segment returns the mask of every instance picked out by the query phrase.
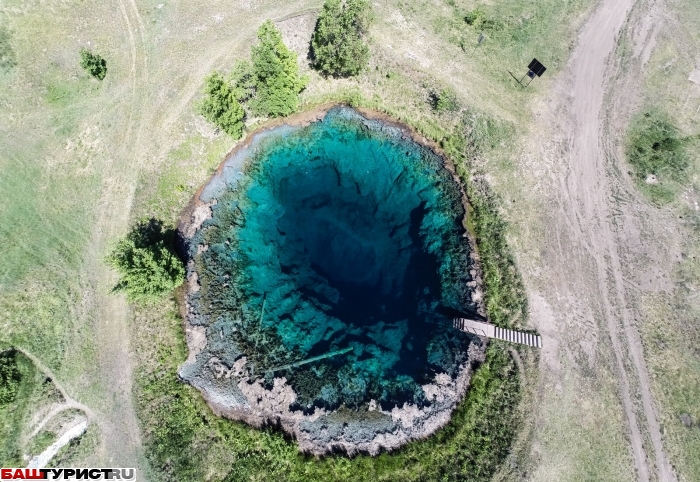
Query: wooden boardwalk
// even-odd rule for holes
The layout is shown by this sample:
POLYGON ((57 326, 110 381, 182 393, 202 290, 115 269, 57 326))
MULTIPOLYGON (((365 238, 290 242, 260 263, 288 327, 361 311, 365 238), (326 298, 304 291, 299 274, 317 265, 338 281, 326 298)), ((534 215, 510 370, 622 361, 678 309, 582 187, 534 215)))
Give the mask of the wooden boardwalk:
POLYGON ((500 328, 492 324, 477 321, 463 318, 456 318, 452 321, 454 327, 463 331, 485 337, 503 340, 509 342, 522 344, 539 348, 542 346, 542 341, 540 336, 535 334, 519 331, 500 328))

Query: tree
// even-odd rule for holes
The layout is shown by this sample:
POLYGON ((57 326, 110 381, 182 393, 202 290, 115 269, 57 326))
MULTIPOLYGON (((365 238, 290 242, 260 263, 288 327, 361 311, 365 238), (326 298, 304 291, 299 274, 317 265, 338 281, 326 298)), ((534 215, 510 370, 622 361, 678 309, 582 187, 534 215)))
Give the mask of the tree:
POLYGON ((97 54, 94 54, 83 48, 80 52, 81 59, 80 64, 88 73, 100 81, 105 78, 107 71, 107 67, 106 60, 97 54))
POLYGON ((175 232, 171 230, 163 230, 162 222, 152 219, 146 222, 138 223, 125 238, 118 243, 110 255, 106 257, 106 262, 116 269, 120 275, 120 279, 114 291, 125 292, 129 301, 144 302, 154 301, 168 293, 181 284, 184 280, 185 269, 182 262, 175 252, 175 232))
POLYGON ((281 34, 271 21, 267 20, 258 30, 258 45, 252 48, 253 75, 255 86, 255 97, 251 103, 252 108, 261 114, 274 117, 289 115, 297 109, 299 103, 298 94, 306 87, 307 78, 299 76, 296 55, 287 48, 283 42, 281 34))
POLYGON ((247 61, 238 61, 227 81, 221 73, 214 72, 205 79, 205 90, 206 98, 199 104, 199 111, 205 118, 236 139, 241 138, 245 129, 245 112, 242 104, 251 98, 255 86, 251 63, 247 61))
POLYGON ((202 115, 208 120, 216 125, 235 139, 241 138, 245 127, 244 123, 245 113, 238 99, 240 93, 236 87, 224 79, 223 75, 218 72, 214 72, 205 79, 205 91, 206 97, 200 105, 199 110, 202 115))
POLYGON ((321 13, 317 21, 314 33, 312 37, 312 55, 314 67, 326 76, 345 77, 357 75, 367 65, 369 58, 369 49, 363 38, 367 31, 372 20, 370 4, 368 0, 326 0, 321 13))

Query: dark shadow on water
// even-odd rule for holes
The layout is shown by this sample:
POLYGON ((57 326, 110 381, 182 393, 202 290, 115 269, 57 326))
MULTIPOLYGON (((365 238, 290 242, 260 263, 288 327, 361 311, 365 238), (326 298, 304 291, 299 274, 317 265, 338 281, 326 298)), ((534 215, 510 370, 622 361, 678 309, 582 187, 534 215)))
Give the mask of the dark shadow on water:
POLYGON ((475 310, 465 311, 458 310, 447 306, 439 305, 436 309, 436 313, 444 316, 451 323, 454 318, 466 318, 486 322, 487 320, 486 318, 476 312, 475 310))
MULTIPOLYGON (((360 326, 370 326, 380 321, 388 323, 408 319, 413 325, 423 324, 424 320, 418 307, 421 301, 440 300, 440 282, 437 257, 422 250, 422 242, 420 238, 420 228, 426 213, 425 202, 411 211, 411 222, 409 233, 412 243, 410 260, 404 277, 401 281, 401 288, 398 292, 384 293, 382 288, 383 280, 380 276, 378 283, 371 285, 363 285, 341 281, 335 277, 333 273, 324 272, 320 266, 313 265, 314 270, 326 279, 331 287, 337 289, 340 294, 340 300, 327 314, 344 322, 360 326)), ((326 253, 316 254, 316 257, 333 256, 335 252, 329 245, 326 253)))
MULTIPOLYGON (((306 356, 310 357, 320 355, 340 346, 349 346, 353 342, 368 346, 378 344, 371 336, 381 335, 381 330, 372 328, 380 322, 390 326, 398 322, 406 322, 408 330, 396 353, 399 359, 392 368, 395 375, 405 375, 410 377, 418 384, 429 383, 439 367, 430 365, 428 361, 428 344, 437 332, 450 329, 450 322, 444 314, 447 310, 439 305, 441 297, 441 286, 438 257, 424 251, 420 231, 427 213, 426 203, 424 202, 410 211, 410 224, 408 232, 411 253, 404 277, 393 284, 400 286, 391 292, 385 293, 382 288, 382 277, 373 285, 363 285, 340 280, 332 273, 326 272, 318 265, 311 266, 317 273, 327 280, 330 286, 338 291, 340 295, 337 303, 322 300, 332 307, 325 313, 355 328, 361 328, 358 333, 349 333, 350 330, 343 330, 334 337, 318 342, 306 356)), ((397 388, 385 408, 392 408, 396 404, 400 405, 404 402, 415 402, 413 391, 403 391, 397 388)), ((311 259, 320 259, 341 253, 330 244, 319 243, 325 252, 311 254, 311 259)), ((347 362, 342 356, 323 362, 334 369, 339 369, 347 362)), ((355 360, 359 362, 373 358, 371 352, 366 351, 355 360)), ((312 290, 305 290, 305 296, 319 295, 312 290)), ((331 261, 327 265, 338 266, 337 262, 331 261)), ((294 379, 294 374, 290 373, 289 378, 294 379)), ((305 411, 314 411, 307 407, 305 411)))

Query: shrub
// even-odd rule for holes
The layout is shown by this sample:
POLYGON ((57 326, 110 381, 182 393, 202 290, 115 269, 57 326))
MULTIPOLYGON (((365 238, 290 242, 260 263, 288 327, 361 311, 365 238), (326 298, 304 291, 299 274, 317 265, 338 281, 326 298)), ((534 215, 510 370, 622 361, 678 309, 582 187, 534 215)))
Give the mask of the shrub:
POLYGON ((299 75, 296 55, 287 48, 283 42, 281 34, 271 21, 267 20, 260 27, 257 34, 259 43, 252 48, 253 78, 255 86, 255 97, 252 103, 253 109, 261 114, 274 117, 289 115, 297 109, 299 103, 298 94, 305 87, 307 79, 299 75))
POLYGON ((150 221, 137 224, 126 237, 120 241, 110 255, 106 258, 106 262, 116 269, 120 275, 120 280, 114 290, 125 292, 129 301, 144 302, 153 301, 170 292, 184 281, 184 265, 175 252, 175 232, 171 229, 163 231, 162 222, 152 219, 150 221))
POLYGON ((677 129, 666 115, 656 110, 650 110, 633 118, 628 134, 627 156, 634 169, 636 178, 641 181, 645 181, 648 175, 652 175, 663 178, 680 180, 681 174, 688 168, 688 163, 683 151, 683 140, 679 137, 677 129))
POLYGON ((21 379, 21 375, 18 369, 16 361, 16 351, 10 350, 0 354, 0 407, 3 407, 13 402, 16 398, 21 379))
POLYGON ((485 11, 479 8, 476 9, 465 14, 464 20, 467 24, 478 30, 493 31, 498 30, 502 28, 502 23, 498 21, 488 17, 485 11))
POLYGON ((222 74, 214 72, 205 79, 205 89, 206 97, 200 105, 199 111, 207 120, 213 123, 225 132, 235 139, 241 138, 245 127, 244 123, 245 113, 237 98, 237 90, 235 86, 225 80, 222 74))
POLYGON ((465 15, 464 20, 468 25, 479 26, 481 21, 485 16, 485 12, 478 8, 474 10, 469 12, 465 15))
POLYGON ((251 99, 255 91, 255 78, 252 64, 248 61, 243 60, 237 62, 234 67, 230 76, 230 80, 235 89, 235 95, 239 102, 243 103, 251 99))
POLYGON ((455 111, 459 108, 456 95, 454 91, 450 89, 443 89, 438 92, 431 92, 429 96, 429 101, 432 108, 439 112, 455 111))
POLYGON ((94 54, 86 49, 80 49, 80 65, 91 75, 98 80, 102 80, 105 78, 107 71, 107 67, 106 60, 97 54, 94 54))
POLYGON ((0 465, 6 467, 20 467, 27 462, 22 457, 26 453, 23 440, 32 405, 40 380, 34 363, 21 352, 12 348, 0 353, 0 465))
POLYGON ((12 69, 16 64, 16 57, 14 51, 11 46, 9 40, 10 40, 10 36, 8 32, 4 27, 0 27, 0 72, 4 71, 8 71, 12 69))
POLYGON ((367 65, 369 57, 369 49, 364 41, 363 36, 367 31, 372 19, 370 4, 368 0, 325 0, 321 14, 317 21, 312 40, 312 55, 314 67, 325 75, 340 77, 346 77, 356 75, 367 65))

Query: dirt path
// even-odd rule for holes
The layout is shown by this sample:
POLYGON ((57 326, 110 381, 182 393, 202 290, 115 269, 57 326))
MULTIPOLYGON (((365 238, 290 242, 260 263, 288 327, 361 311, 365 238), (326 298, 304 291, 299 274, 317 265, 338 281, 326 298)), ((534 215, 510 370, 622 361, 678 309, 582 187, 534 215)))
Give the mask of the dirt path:
POLYGON ((56 443, 55 452, 47 452, 42 455, 43 467, 58 450, 73 438, 82 434, 89 424, 96 421, 96 415, 89 407, 77 401, 70 396, 62 384, 50 369, 40 360, 30 352, 20 347, 14 347, 32 361, 39 371, 41 371, 46 377, 50 379, 65 401, 51 408, 51 409, 33 429, 30 434, 26 436, 25 442, 35 436, 53 417, 66 410, 73 409, 81 410, 87 416, 87 420, 84 423, 84 427, 79 433, 63 438, 60 443, 56 443))
POLYGON ((62 412, 70 409, 74 409, 83 410, 85 406, 81 404, 77 403, 73 401, 62 403, 56 405, 51 408, 49 412, 45 415, 39 423, 35 425, 31 432, 27 435, 24 443, 28 440, 32 438, 41 431, 46 424, 55 416, 62 412))
MULTIPOLYGON (((52 383, 61 394, 65 401, 65 402, 52 410, 51 413, 55 414, 66 409, 73 408, 83 411, 90 421, 95 418, 95 413, 88 407, 72 398, 52 371, 39 359, 32 353, 21 347, 16 346, 13 348, 22 353, 33 362, 38 369, 43 372, 46 377, 51 379, 52 383), (56 411, 57 407, 61 410, 56 411)), ((42 426, 54 415, 48 414, 44 419, 40 425, 42 426)), ((34 430, 32 436, 40 430, 40 428, 34 430)))
POLYGON ((128 0, 117 0, 117 4, 128 43, 130 66, 125 84, 129 86, 118 113, 119 122, 115 127, 112 142, 117 148, 102 168, 103 181, 100 198, 96 201, 98 214, 86 252, 82 275, 85 288, 84 298, 86 318, 82 323, 91 325, 91 345, 99 348, 99 356, 85 377, 90 378, 86 386, 90 387, 101 432, 101 445, 96 455, 99 462, 124 467, 135 467, 137 480, 146 480, 145 462, 139 424, 132 396, 133 364, 130 346, 129 313, 128 306, 122 297, 114 296, 109 292, 115 283, 115 275, 102 261, 112 242, 126 231, 135 190, 138 183, 138 164, 141 160, 143 120, 147 107, 144 103, 147 74, 146 33, 135 3, 128 0))
MULTIPOLYGON (((605 156, 602 150, 600 124, 602 120, 602 108, 607 61, 613 51, 616 38, 634 1, 604 1, 582 32, 579 39, 579 47, 575 53, 572 72, 574 80, 572 113, 575 117, 575 130, 569 133, 573 142, 571 164, 572 172, 567 184, 570 199, 577 201, 574 224, 589 241, 591 250, 597 261, 597 273, 604 316, 614 352, 622 400, 628 425, 635 466, 640 480, 649 480, 650 469, 647 465, 642 436, 632 402, 628 377, 623 361, 624 355, 622 346, 627 329, 624 334, 620 333, 613 303, 618 300, 624 307, 624 295, 617 283, 617 274, 620 269, 617 253, 617 241, 608 221, 608 188, 606 180, 605 156), (607 272, 615 273, 615 283, 610 291, 605 289, 607 272)), ((639 357, 635 357, 635 370, 639 372, 639 357)), ((629 321, 623 316, 623 326, 627 328, 629 321)), ((630 351, 634 353, 633 344, 630 351)), ((654 414, 650 416, 655 421, 654 414)))
POLYGON ((552 218, 549 228, 555 238, 546 262, 552 264, 548 268, 557 273, 552 280, 558 286, 553 295, 532 292, 534 321, 547 335, 542 342, 551 346, 544 353, 544 379, 559 369, 558 351, 579 352, 594 366, 596 359, 596 348, 607 342, 613 351, 608 355, 617 385, 637 480, 674 481, 675 477, 663 448, 660 428, 655 411, 640 338, 634 323, 632 303, 626 292, 619 252, 636 239, 627 239, 627 233, 617 231, 615 226, 616 202, 611 184, 622 180, 610 178, 611 166, 618 162, 604 148, 607 137, 620 134, 606 131, 604 101, 610 76, 609 61, 614 52, 617 40, 635 0, 602 0, 581 31, 575 51, 567 69, 556 81, 552 99, 548 100, 548 113, 558 114, 558 122, 544 117, 536 121, 536 128, 556 138, 555 142, 539 138, 549 146, 542 153, 550 159, 549 181, 556 191, 550 198, 552 218), (565 314, 552 309, 557 297, 570 299, 577 308, 565 314), (579 340, 568 335, 581 333, 579 340), (563 327, 562 317, 568 325, 563 327))

